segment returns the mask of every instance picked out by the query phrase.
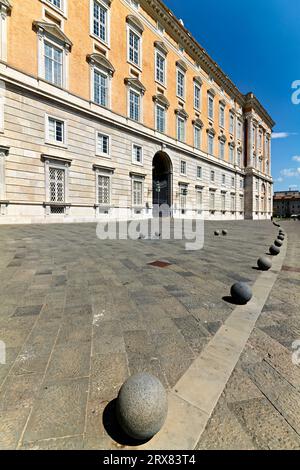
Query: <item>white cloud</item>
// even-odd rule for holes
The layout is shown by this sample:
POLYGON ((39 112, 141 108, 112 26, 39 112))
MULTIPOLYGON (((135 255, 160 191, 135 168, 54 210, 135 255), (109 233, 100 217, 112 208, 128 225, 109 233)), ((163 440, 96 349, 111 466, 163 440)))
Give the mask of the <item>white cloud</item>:
POLYGON ((297 133, 283 132, 279 132, 277 133, 273 133, 272 135, 272 139, 283 139, 287 138, 291 136, 298 135, 297 133))
POLYGON ((300 156, 294 156, 292 159, 293 161, 300 162, 300 156))
POLYGON ((282 169, 280 173, 282 177, 299 177, 300 175, 300 168, 293 168, 291 169, 282 169))
POLYGON ((280 177, 276 179, 275 180, 276 183, 280 183, 283 182, 283 178, 281 177, 280 177))
POLYGON ((298 185, 291 185, 289 186, 290 190, 296 190, 298 187, 298 185))

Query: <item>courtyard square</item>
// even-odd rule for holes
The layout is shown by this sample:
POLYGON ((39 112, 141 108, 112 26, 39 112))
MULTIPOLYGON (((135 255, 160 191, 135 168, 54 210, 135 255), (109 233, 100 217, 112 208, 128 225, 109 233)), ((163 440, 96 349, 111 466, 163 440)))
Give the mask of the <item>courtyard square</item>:
MULTIPOLYGON (((260 270, 255 269, 257 258, 265 254, 279 230, 269 221, 239 221, 235 222, 205 222, 205 242, 202 251, 185 251, 185 240, 99 240, 96 235, 96 224, 34 225, 0 226, 0 339, 6 344, 6 365, 0 365, 0 449, 117 449, 133 445, 119 434, 113 422, 113 403, 123 382, 132 374, 145 371, 157 376, 168 392, 175 389, 195 361, 204 353, 236 308, 227 298, 233 282, 259 283, 260 270), (228 231, 228 236, 215 237, 215 229, 228 231), (150 264, 157 261, 167 262, 164 268, 150 264)), ((300 338, 299 307, 299 222, 283 223, 288 235, 287 257, 269 298, 234 371, 204 431, 199 432, 198 448, 300 448, 299 386, 300 382, 299 366, 292 365, 292 342, 300 338)))

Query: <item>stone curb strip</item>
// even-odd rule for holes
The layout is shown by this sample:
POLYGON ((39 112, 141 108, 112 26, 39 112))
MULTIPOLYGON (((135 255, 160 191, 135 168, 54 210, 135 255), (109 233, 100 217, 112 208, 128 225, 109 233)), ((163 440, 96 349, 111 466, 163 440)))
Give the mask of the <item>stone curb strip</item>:
POLYGON ((260 274, 253 286, 253 298, 246 306, 237 306, 224 324, 183 376, 168 394, 169 412, 163 429, 150 441, 144 445, 136 448, 142 450, 193 450, 197 444, 232 373, 261 313, 281 269, 286 255, 287 243, 287 238, 280 254, 274 258, 271 270, 260 274))

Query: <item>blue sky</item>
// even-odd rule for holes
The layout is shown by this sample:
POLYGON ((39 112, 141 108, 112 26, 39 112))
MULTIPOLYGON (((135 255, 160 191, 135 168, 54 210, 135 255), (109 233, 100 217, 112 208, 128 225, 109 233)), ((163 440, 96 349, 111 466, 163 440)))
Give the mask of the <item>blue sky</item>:
POLYGON ((292 94, 296 92, 292 88, 292 83, 298 80, 300 89, 300 15, 299 0, 212 0, 208 2, 203 0, 163 0, 177 17, 182 19, 187 28, 244 94, 252 90, 276 122, 272 143, 272 172, 275 183, 275 190, 300 189, 300 93, 297 94, 299 105, 292 104, 292 94))

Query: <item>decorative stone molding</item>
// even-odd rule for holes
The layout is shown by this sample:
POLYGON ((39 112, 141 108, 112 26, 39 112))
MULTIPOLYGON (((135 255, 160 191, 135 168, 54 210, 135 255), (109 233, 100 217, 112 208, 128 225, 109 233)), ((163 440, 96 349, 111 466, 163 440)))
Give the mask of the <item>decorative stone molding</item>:
POLYGON ((220 99, 219 101, 220 105, 226 106, 226 101, 224 99, 220 99))
POLYGON ((168 50, 165 44, 163 43, 165 42, 159 41, 155 41, 154 43, 154 47, 156 48, 165 55, 167 55, 169 51, 168 50))
POLYGON ((11 13, 12 7, 9 1, 7 0, 0 0, 0 11, 4 10, 3 11, 4 13, 9 14, 11 13))
POLYGON ((182 108, 178 108, 174 110, 176 115, 181 117, 187 120, 189 117, 188 113, 182 108))
POLYGON ((207 134, 209 134, 213 136, 217 135, 216 134, 216 131, 211 127, 206 130, 207 134))
POLYGON ((179 59, 181 60, 179 60, 176 62, 176 66, 180 68, 185 72, 187 72, 188 68, 186 64, 183 60, 179 59))
POLYGON ((206 92, 209 94, 213 96, 214 98, 216 95, 216 91, 212 88, 211 88, 206 92))
POLYGON ((58 41, 63 44, 66 49, 71 50, 73 44, 70 40, 59 27, 55 24, 39 21, 34 21, 33 24, 33 28, 37 33, 42 35, 45 34, 51 36, 58 41))
POLYGON ((203 85, 203 82, 200 76, 195 76, 193 80, 194 80, 195 83, 201 86, 203 85))
POLYGON ((0 146, 0 157, 3 157, 8 155, 10 149, 11 148, 6 146, 0 145, 0 146))
POLYGON ((97 66, 103 69, 111 76, 113 76, 115 72, 115 69, 109 60, 104 56, 98 53, 94 53, 87 55, 87 61, 90 65, 95 66, 97 66))
POLYGON ((128 77, 124 79, 124 81, 125 85, 136 89, 138 91, 143 94, 146 92, 146 88, 145 87, 140 81, 138 78, 128 77))
POLYGON ((147 175, 147 174, 135 172, 134 171, 130 171, 129 173, 130 177, 136 177, 141 179, 145 179, 147 175))
POLYGON ((70 166, 72 163, 72 159, 46 154, 42 154, 41 157, 41 159, 43 162, 48 161, 54 161, 63 164, 67 165, 65 166, 70 166))
POLYGON ((162 94, 158 94, 153 96, 153 101, 158 104, 165 107, 167 110, 170 106, 170 104, 167 98, 162 94))
POLYGON ((115 169, 115 167, 110 167, 102 165, 97 164, 93 164, 92 168, 93 168, 94 171, 103 171, 107 172, 114 173, 115 169))
POLYGON ((219 141, 223 142, 224 144, 227 140, 227 139, 225 135, 222 135, 218 137, 219 141))
POLYGON ((144 27, 140 20, 135 16, 133 15, 128 15, 126 18, 126 22, 130 25, 132 26, 139 31, 140 34, 142 34, 144 30, 144 27))
POLYGON ((195 126, 202 128, 204 127, 204 124, 201 119, 198 118, 194 120, 193 119, 192 124, 195 126))
POLYGON ((236 147, 236 143, 234 142, 228 142, 228 146, 234 148, 236 147))

